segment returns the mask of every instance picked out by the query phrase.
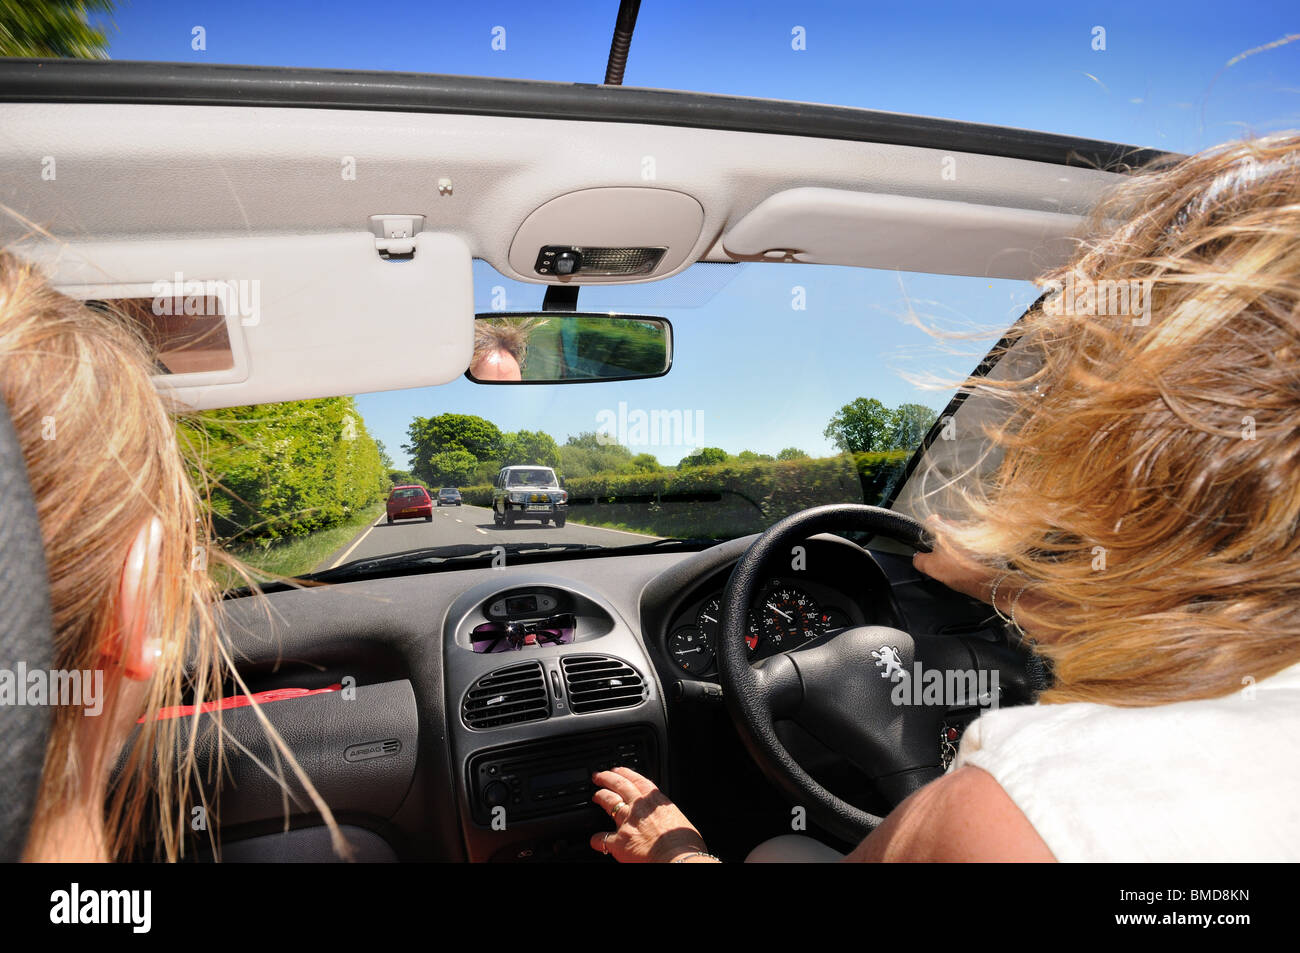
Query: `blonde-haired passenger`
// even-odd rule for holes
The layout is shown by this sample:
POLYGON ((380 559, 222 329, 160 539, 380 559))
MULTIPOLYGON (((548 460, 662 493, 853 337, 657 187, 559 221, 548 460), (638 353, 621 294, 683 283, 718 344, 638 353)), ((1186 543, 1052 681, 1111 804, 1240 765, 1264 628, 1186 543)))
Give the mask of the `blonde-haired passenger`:
MULTIPOLYGON (((189 732, 200 717, 159 719, 141 716, 188 701, 218 698, 226 677, 239 681, 217 628, 218 591, 197 555, 209 546, 202 533, 200 500, 178 445, 175 420, 152 384, 153 365, 146 342, 125 320, 86 307, 54 291, 39 272, 11 254, 0 251, 0 387, 22 449, 43 538, 49 582, 56 670, 103 671, 105 703, 97 715, 75 706, 55 707, 39 794, 24 859, 98 861, 128 858, 146 838, 159 859, 176 860, 182 855, 193 808, 204 803, 189 732)), ((338 837, 331 813, 259 711, 276 747, 338 837)))
MULTIPOLYGON (((970 379, 964 390, 1001 403, 1004 422, 990 434, 992 448, 1004 454, 988 479, 952 488, 961 504, 933 523, 940 546, 914 560, 920 570, 986 602, 1023 629, 1054 669, 1055 685, 1036 705, 987 712, 967 730, 951 772, 907 798, 849 857, 854 860, 1300 860, 1300 485, 1300 139, 1288 136, 1227 145, 1129 180, 1094 211, 1092 235, 1069 265, 1043 278, 1056 291, 1013 328, 1005 345, 1036 370, 1012 380, 970 379), (1139 289, 1140 313, 1110 313, 1086 302, 1089 287, 1139 289)), ((600 774, 596 801, 616 815, 616 831, 594 834, 591 845, 624 860, 710 860, 698 831, 647 781, 627 772, 600 774)), ((830 850, 806 844, 764 847, 767 858, 828 858, 830 850)))

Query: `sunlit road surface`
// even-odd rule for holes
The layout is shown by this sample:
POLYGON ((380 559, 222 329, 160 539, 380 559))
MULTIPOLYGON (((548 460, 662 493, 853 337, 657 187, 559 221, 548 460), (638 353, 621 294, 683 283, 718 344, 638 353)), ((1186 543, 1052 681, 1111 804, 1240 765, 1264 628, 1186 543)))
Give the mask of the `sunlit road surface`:
POLYGON ((545 526, 534 520, 518 521, 513 528, 495 527, 491 509, 467 505, 434 507, 432 523, 422 519, 400 520, 388 525, 384 515, 317 566, 313 571, 321 571, 353 560, 426 547, 467 544, 491 545, 499 543, 544 541, 591 543, 609 547, 626 546, 656 540, 656 536, 585 526, 568 521, 562 529, 552 523, 545 526))

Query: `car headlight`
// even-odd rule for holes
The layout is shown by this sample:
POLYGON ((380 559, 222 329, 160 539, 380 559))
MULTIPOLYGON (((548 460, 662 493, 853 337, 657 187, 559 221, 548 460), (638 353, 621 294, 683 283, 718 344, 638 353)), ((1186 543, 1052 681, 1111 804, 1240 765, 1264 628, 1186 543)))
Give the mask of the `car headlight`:
POLYGON ((552 498, 555 503, 563 503, 567 502, 567 491, 561 491, 557 494, 553 494, 552 498))
POLYGON ((518 503, 523 503, 527 501, 528 494, 523 492, 511 492, 509 497, 511 502, 518 503))

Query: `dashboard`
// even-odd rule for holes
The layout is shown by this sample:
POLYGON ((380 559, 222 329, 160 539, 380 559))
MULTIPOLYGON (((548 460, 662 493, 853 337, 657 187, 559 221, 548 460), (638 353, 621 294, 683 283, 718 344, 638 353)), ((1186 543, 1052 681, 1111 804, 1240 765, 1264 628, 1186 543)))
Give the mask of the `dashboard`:
MULTIPOLYGON (((609 821, 590 801, 592 771, 618 764, 635 767, 677 798, 693 789, 708 804, 727 800, 709 789, 719 760, 746 757, 723 708, 717 704, 718 601, 734 564, 754 539, 749 536, 693 552, 604 555, 409 575, 271 592, 264 597, 227 600, 224 626, 251 691, 279 693, 263 708, 367 860, 599 860, 586 841, 609 821)), ((951 613, 932 606, 955 595, 916 574, 908 557, 866 550, 836 536, 809 539, 798 559, 772 576, 746 621, 747 647, 755 661, 839 627, 874 624, 932 628, 951 613)), ((224 726, 238 744, 226 746, 227 783, 221 787, 223 857, 252 860, 292 855, 328 859, 328 835, 304 797, 285 832, 282 792, 254 763, 273 760, 257 722, 244 707, 224 712, 224 726), (253 758, 231 757, 242 746, 253 758)), ((200 761, 213 756, 205 731, 200 761)), ((789 808, 777 805, 787 827, 789 808)))

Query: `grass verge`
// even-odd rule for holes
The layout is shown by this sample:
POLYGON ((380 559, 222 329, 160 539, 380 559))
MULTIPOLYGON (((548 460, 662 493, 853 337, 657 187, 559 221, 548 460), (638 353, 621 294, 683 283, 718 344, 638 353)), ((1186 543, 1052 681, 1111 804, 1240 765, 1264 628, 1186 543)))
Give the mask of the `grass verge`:
MULTIPOLYGON (((228 552, 252 568, 256 577, 265 574, 268 579, 274 575, 295 576, 310 572, 324 560, 351 540, 368 525, 374 523, 385 510, 385 501, 379 501, 343 523, 305 536, 280 541, 270 546, 231 547, 228 552)), ((231 572, 218 564, 215 575, 221 586, 240 586, 244 583, 231 572)))

